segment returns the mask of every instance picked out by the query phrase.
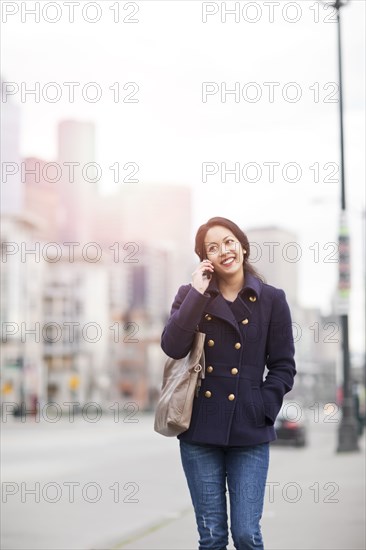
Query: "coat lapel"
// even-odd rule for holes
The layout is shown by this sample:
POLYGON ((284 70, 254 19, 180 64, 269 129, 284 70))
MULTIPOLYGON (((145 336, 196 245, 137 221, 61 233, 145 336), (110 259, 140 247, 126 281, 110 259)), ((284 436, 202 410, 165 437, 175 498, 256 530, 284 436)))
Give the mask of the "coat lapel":
POLYGON ((230 324, 239 332, 238 324, 244 317, 252 313, 252 305, 247 304, 246 296, 255 294, 258 299, 259 299, 261 291, 261 281, 252 275, 246 273, 244 286, 231 306, 229 306, 221 294, 214 276, 212 278, 206 292, 211 294, 212 299, 206 304, 205 312, 222 319, 230 324))
POLYGON ((218 294, 210 300, 205 309, 205 313, 208 313, 215 317, 221 318, 237 328, 237 322, 233 313, 231 309, 221 294, 218 294))

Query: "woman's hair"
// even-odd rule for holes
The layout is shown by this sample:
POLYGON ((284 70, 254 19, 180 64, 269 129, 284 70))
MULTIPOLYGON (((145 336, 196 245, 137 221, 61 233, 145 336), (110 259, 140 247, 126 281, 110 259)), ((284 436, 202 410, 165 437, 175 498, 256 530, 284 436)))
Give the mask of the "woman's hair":
POLYGON ((265 282, 264 277, 260 274, 257 271, 249 262, 250 252, 250 246, 249 241, 245 233, 233 222, 227 218, 219 217, 214 217, 209 219, 206 223, 200 226, 197 231, 195 239, 195 251, 201 261, 207 257, 205 250, 205 246, 204 242, 207 231, 214 226, 223 226, 229 229, 238 240, 243 248, 246 252, 244 255, 244 273, 249 273, 265 282))

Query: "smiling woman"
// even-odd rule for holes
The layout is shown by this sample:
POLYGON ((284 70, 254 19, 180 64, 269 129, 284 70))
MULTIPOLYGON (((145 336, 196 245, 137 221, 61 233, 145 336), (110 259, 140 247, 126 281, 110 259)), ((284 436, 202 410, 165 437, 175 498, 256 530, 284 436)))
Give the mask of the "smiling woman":
POLYGON ((161 345, 167 355, 176 359, 185 357, 191 349, 196 329, 206 334, 204 347, 206 370, 202 383, 194 399, 190 424, 187 430, 179 434, 181 459, 195 512, 199 535, 199 550, 216 548, 225 549, 228 543, 226 497, 227 483, 230 499, 231 530, 236 550, 264 549, 260 525, 269 460, 269 443, 276 439, 274 423, 281 408, 284 395, 292 389, 295 374, 294 345, 291 327, 291 317, 284 291, 265 283, 249 262, 250 246, 245 233, 234 223, 226 218, 215 217, 199 227, 196 235, 195 250, 201 261, 192 274, 192 283, 180 287, 173 303, 169 319, 162 334, 161 345), (265 366, 269 371, 263 381, 265 366))
POLYGON ((213 226, 206 232, 205 254, 211 258, 203 260, 211 268, 213 273, 216 273, 220 281, 219 287, 223 296, 229 300, 235 300, 238 292, 242 287, 244 282, 243 257, 246 252, 240 243, 232 233, 227 235, 228 229, 224 226, 213 226), (230 273, 230 277, 225 275, 230 273))
POLYGON ((212 271, 217 274, 218 284, 222 294, 228 299, 235 299, 239 291, 244 284, 244 273, 247 272, 260 279, 264 282, 264 279, 248 261, 250 256, 250 245, 247 236, 238 226, 228 219, 220 217, 213 217, 199 228, 196 235, 195 250, 201 261, 207 261, 212 268, 212 271), (230 273, 231 277, 219 277, 224 273, 230 273))

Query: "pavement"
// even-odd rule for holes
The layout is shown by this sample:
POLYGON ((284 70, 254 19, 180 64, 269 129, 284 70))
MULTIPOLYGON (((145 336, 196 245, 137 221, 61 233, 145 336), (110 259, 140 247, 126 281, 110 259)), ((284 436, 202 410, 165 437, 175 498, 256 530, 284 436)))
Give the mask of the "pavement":
MULTIPOLYGON (((25 423, 11 418, 1 423, 1 485, 3 492, 1 510, 1 549, 7 550, 193 550, 198 548, 198 533, 176 438, 164 438, 153 431, 153 414, 140 414, 134 423, 122 412, 118 422, 114 415, 104 416, 96 424, 79 417, 73 422, 63 419, 58 422, 36 421, 29 417, 25 423), (75 485, 75 497, 70 494, 71 483, 75 485), (8 487, 14 487, 14 492, 6 493, 8 487), (99 488, 99 498, 93 486, 99 488)), ((360 451, 349 453, 336 453, 339 419, 333 416, 325 418, 312 406, 309 424, 309 444, 303 448, 271 445, 268 478, 261 525, 266 550, 365 550, 365 439, 360 440, 360 451)), ((231 540, 228 549, 234 549, 231 540)))
MULTIPOLYGON (((302 449, 283 447, 276 445, 271 446, 271 458, 263 514, 261 524, 265 550, 362 550, 366 549, 365 524, 365 437, 359 439, 360 451, 348 453, 336 453, 337 426, 317 426, 308 448, 302 449)), ((198 535, 192 505, 188 506, 180 510, 125 537, 110 548, 110 550, 193 550, 198 548, 198 535)), ((230 535, 228 549, 235 549, 230 535)))

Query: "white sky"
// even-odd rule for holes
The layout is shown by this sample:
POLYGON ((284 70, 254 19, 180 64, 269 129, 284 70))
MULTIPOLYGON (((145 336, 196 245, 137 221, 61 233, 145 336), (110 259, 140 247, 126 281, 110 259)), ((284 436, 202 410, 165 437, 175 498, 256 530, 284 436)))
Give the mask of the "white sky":
MULTIPOLYGON (((246 22, 242 14, 238 24, 231 15, 224 24, 220 17, 221 2, 210 2, 219 12, 202 22, 203 3, 198 1, 158 1, 120 2, 120 23, 114 23, 112 7, 116 2, 97 2, 102 18, 95 24, 82 20, 81 10, 88 2, 82 0, 75 8, 75 23, 68 22, 68 10, 64 2, 57 2, 61 18, 57 23, 34 22, 34 16, 23 13, 36 2, 2 2, 2 9, 20 9, 2 25, 2 79, 8 82, 25 83, 30 88, 39 81, 41 89, 48 82, 57 82, 64 94, 58 103, 36 102, 31 95, 23 103, 19 93, 12 98, 22 107, 21 152, 23 156, 37 156, 51 161, 56 158, 56 135, 58 121, 69 118, 95 121, 97 133, 97 160, 104 171, 103 188, 109 193, 113 188, 110 166, 115 162, 137 162, 140 181, 191 185, 194 191, 194 221, 191 238, 199 225, 215 214, 229 217, 244 228, 267 225, 281 226, 296 233, 303 252, 299 265, 301 304, 327 309, 337 278, 337 264, 324 262, 326 243, 337 241, 340 182, 323 182, 332 169, 324 169, 325 163, 339 163, 339 134, 338 103, 323 102, 338 81, 336 23, 323 21, 333 13, 319 5, 319 22, 314 22, 318 1, 281 2, 274 9, 274 21, 269 23, 269 8, 264 1, 239 3, 240 9, 247 9, 247 20, 262 14, 256 23, 246 22), (259 182, 234 182, 232 175, 223 183, 218 175, 208 177, 206 184, 201 181, 202 162, 235 164, 259 163, 263 171, 259 182), (241 90, 246 83, 255 82, 262 92, 262 99, 253 104, 241 98, 237 104, 231 95, 222 103, 219 93, 202 103, 201 92, 202 82, 226 83, 228 89, 239 81, 241 90), (122 94, 125 82, 137 82, 139 103, 114 103, 110 86, 119 81, 122 94), (100 101, 91 104, 82 99, 79 89, 89 82, 97 82, 103 92, 100 101), (302 176, 299 182, 284 182, 280 171, 289 161, 301 165, 302 176), (296 104, 284 101, 281 90, 290 82, 295 82, 303 94, 296 104), (74 103, 68 102, 68 89, 62 82, 79 82, 74 103), (273 183, 264 162, 279 162, 280 166, 273 183), (322 261, 316 264, 310 246, 319 241, 322 261), (266 82, 277 82, 273 103, 269 102, 266 82), (134 8, 138 4, 135 24, 121 22, 134 8), (314 182, 314 172, 309 167, 316 163, 320 165, 320 182, 314 182), (318 83, 320 102, 314 102, 313 83, 318 83), (282 14, 293 20, 296 10, 300 17, 296 23, 288 23, 282 14)), ((353 348, 362 350, 364 335, 364 242, 361 237, 363 225, 365 168, 364 98, 365 86, 365 1, 353 0, 342 11, 346 189, 351 221, 353 283, 350 338, 353 348)), ((52 6, 46 14, 51 18, 57 13, 52 6)), ((91 5, 87 13, 92 19, 96 11, 91 5)), ((232 9, 236 2, 225 2, 232 9)), ((246 98, 255 92, 251 87, 246 98)))

